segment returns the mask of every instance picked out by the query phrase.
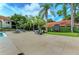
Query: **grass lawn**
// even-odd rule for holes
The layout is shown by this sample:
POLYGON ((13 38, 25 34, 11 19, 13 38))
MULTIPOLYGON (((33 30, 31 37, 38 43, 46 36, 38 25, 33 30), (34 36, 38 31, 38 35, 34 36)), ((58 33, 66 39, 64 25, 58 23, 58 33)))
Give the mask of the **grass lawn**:
POLYGON ((57 35, 68 36, 75 37, 79 37, 79 33, 75 33, 67 32, 49 32, 46 34, 57 35))

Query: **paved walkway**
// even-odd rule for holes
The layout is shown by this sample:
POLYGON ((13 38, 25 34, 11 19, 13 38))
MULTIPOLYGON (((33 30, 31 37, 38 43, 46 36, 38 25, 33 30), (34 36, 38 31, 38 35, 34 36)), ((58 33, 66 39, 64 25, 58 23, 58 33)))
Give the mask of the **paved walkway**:
POLYGON ((0 37, 0 55, 18 55, 16 54, 20 52, 18 50, 11 40, 7 37, 0 37))
POLYGON ((37 35, 32 32, 26 32, 22 33, 24 32, 18 34, 11 32, 7 32, 7 34, 9 38, 14 44, 16 47, 18 51, 22 52, 27 55, 33 55, 31 54, 35 55, 39 55, 37 54, 42 55, 50 55, 48 54, 53 55, 57 55, 72 54, 79 54, 79 38, 77 37, 72 37, 62 36, 50 35, 46 34, 42 35, 37 35))

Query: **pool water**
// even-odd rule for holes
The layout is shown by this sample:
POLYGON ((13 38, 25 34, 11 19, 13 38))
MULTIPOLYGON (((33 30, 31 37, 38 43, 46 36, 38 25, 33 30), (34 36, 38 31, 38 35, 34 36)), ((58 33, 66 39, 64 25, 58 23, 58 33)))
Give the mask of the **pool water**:
POLYGON ((0 32, 0 37, 6 37, 7 36, 4 32, 0 32))
POLYGON ((3 33, 0 33, 0 37, 3 37, 3 33))

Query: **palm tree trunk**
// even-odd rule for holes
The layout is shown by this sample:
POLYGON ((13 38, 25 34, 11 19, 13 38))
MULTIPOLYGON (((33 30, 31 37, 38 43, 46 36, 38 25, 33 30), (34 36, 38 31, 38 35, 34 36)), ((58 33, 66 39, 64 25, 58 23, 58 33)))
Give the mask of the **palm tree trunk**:
POLYGON ((63 9, 64 18, 66 18, 67 14, 66 2, 65 4, 64 2, 63 9))
POLYGON ((33 22, 33 32, 35 30, 34 27, 35 27, 33 22))
POLYGON ((76 14, 77 9, 76 8, 78 5, 74 3, 74 7, 73 5, 74 11, 74 20, 76 16, 76 14))
POLYGON ((48 32, 48 28, 47 25, 48 25, 47 22, 48 24, 47 19, 48 12, 47 11, 45 16, 46 18, 46 32, 48 32))
POLYGON ((75 31, 74 30, 74 14, 73 3, 71 3, 71 32, 75 31))
POLYGON ((48 32, 47 24, 47 20, 46 23, 46 32, 48 32))

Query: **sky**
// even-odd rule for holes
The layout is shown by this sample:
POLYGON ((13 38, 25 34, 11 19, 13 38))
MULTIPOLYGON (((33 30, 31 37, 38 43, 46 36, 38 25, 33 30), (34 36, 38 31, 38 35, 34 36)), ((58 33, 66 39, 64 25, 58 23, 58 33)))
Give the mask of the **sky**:
MULTIPOLYGON (((33 16, 37 16, 39 12, 42 8, 40 8, 40 4, 38 3, 0 3, 0 15, 5 16, 10 16, 16 14, 29 15, 33 16)), ((63 19, 63 16, 59 16, 55 13, 55 16, 53 16, 50 12, 50 10, 55 11, 53 12, 58 12, 56 11, 62 9, 62 5, 59 5, 56 9, 52 7, 48 10, 48 16, 49 20, 50 18, 55 21, 59 21, 63 19)), ((70 15, 70 8, 67 10, 70 15)))

